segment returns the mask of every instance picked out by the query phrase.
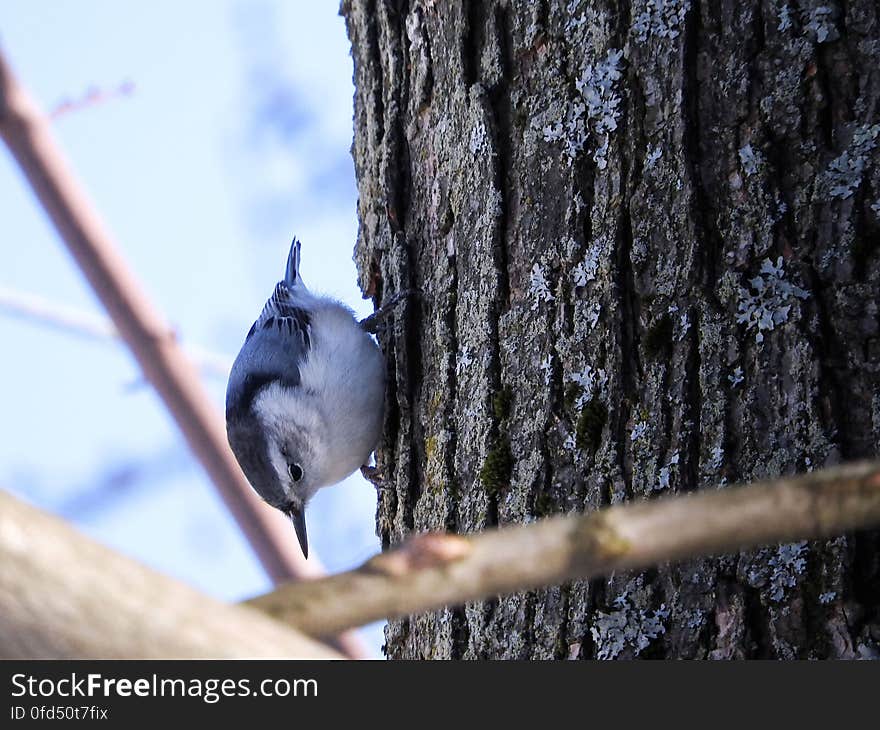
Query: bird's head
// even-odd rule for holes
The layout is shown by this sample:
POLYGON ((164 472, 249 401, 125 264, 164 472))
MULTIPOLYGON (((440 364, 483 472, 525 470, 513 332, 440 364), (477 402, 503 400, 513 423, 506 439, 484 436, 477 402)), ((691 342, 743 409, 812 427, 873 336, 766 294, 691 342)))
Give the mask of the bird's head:
POLYGON ((291 519, 304 555, 308 558, 308 544, 305 517, 306 506, 316 491, 326 484, 322 458, 323 426, 295 388, 289 388, 279 381, 269 381, 261 386, 247 404, 236 403, 234 398, 227 397, 227 436, 234 455, 251 485, 264 501, 283 512, 291 519))

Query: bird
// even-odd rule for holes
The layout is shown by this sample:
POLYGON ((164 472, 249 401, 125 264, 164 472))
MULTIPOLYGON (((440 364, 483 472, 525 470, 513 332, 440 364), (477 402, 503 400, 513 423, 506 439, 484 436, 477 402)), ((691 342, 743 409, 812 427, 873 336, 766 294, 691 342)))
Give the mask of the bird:
POLYGON ((316 491, 339 482, 367 463, 382 434, 385 398, 385 362, 372 332, 401 297, 397 296, 360 323, 350 308, 331 298, 309 292, 300 275, 301 243, 293 238, 283 279, 277 285, 248 333, 231 369, 226 394, 226 427, 229 444, 250 485, 263 500, 289 517, 306 560, 309 554, 305 510, 316 491))

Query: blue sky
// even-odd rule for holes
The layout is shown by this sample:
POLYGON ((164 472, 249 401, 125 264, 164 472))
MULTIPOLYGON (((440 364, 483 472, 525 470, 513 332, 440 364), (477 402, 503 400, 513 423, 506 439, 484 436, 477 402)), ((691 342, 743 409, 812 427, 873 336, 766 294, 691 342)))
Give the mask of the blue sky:
MULTIPOLYGON (((22 82, 47 111, 96 87, 109 90, 126 81, 134 83, 134 93, 60 116, 54 123, 56 136, 74 169, 154 303, 179 331, 182 340, 233 357, 283 268, 291 236, 303 240, 303 273, 309 287, 342 299, 363 316, 372 309, 359 293, 351 258, 357 230, 355 180, 349 151, 352 135, 352 67, 344 25, 334 2, 230 1, 127 3, 91 0, 44 2, 5 0, 0 6, 0 44, 22 82)), ((223 599, 236 600, 268 589, 270 584, 156 395, 142 382, 135 362, 123 347, 88 340, 0 313, 0 341, 4 342, 3 376, 0 380, 0 486, 72 520, 93 537, 223 599)), ((0 285, 99 315, 102 310, 23 180, 9 153, 0 153, 0 285)), ((309 514, 310 541, 330 571, 353 567, 379 548, 374 532, 375 492, 358 476, 318 495, 309 514)), ((206 376, 206 384, 221 409, 226 381, 206 376)), ((381 628, 373 626, 364 633, 375 653, 381 643, 381 628)))

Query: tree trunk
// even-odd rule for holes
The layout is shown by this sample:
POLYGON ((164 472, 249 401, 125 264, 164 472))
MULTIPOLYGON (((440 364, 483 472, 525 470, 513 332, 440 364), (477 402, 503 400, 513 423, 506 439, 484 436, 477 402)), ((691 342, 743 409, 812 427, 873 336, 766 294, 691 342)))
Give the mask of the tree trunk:
MULTIPOLYGON (((343 4, 355 62, 355 155, 361 224, 356 254, 362 290, 378 299, 411 286, 420 291, 380 337, 390 367, 386 427, 377 462, 388 488, 380 492, 377 529, 385 547, 426 528, 465 532, 663 494, 790 474, 879 453, 880 440, 880 341, 877 305, 880 262, 880 17, 874 0, 775 2, 719 0, 550 1, 533 3, 352 0, 343 4)), ((389 658, 877 657, 880 638, 880 553, 877 533, 861 533, 824 542, 799 543, 526 593, 390 623, 386 631, 389 658)))

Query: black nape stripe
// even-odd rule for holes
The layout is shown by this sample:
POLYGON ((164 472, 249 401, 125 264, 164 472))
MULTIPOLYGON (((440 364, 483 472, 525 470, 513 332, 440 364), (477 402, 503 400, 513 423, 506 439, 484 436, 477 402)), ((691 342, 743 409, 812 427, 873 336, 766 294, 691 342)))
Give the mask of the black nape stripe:
POLYGON ((277 382, 286 387, 295 387, 299 385, 299 380, 285 377, 278 373, 257 373, 246 375, 235 402, 228 404, 227 415, 231 410, 243 415, 249 411, 258 393, 265 387, 273 382, 277 382))
POLYGON ((247 374, 242 382, 242 386, 237 395, 236 402, 230 405, 238 412, 243 414, 249 410, 258 392, 264 387, 273 381, 279 379, 278 374, 268 373, 247 374))

